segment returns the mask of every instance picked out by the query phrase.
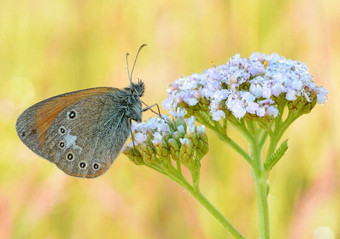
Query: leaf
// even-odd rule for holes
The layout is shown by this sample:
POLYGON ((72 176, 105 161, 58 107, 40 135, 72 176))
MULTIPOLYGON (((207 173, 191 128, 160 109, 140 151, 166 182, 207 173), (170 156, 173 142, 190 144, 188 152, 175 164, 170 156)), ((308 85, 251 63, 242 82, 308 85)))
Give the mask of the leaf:
POLYGON ((282 157, 285 153, 288 148, 288 144, 287 143, 288 139, 286 139, 280 146, 271 156, 268 160, 267 159, 264 165, 265 169, 269 171, 270 170, 271 170, 282 157))

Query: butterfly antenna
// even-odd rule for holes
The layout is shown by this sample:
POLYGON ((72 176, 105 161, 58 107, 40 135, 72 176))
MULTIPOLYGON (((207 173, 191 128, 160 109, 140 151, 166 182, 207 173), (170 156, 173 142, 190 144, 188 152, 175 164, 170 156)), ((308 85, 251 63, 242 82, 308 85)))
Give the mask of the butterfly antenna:
POLYGON ((142 44, 144 45, 141 45, 136 55, 134 63, 129 77, 130 77, 130 82, 132 85, 132 76, 136 63, 137 60, 140 52, 143 47, 147 46, 147 44, 142 44))
POLYGON ((130 81, 130 84, 132 84, 132 80, 129 70, 128 58, 129 54, 130 53, 126 53, 126 61, 127 69, 128 77, 130 81))

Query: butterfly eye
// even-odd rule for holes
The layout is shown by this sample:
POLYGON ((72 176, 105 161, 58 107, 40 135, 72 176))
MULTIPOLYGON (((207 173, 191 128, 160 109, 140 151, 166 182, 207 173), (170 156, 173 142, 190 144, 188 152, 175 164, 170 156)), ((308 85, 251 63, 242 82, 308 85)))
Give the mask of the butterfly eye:
POLYGON ((79 167, 82 169, 86 168, 86 163, 82 161, 82 162, 79 163, 79 167))
POLYGON ((59 133, 62 135, 63 135, 67 132, 66 131, 65 127, 61 126, 59 129, 59 133))
POLYGON ((76 117, 76 111, 72 110, 68 112, 67 111, 67 115, 69 119, 75 119, 76 117))
POLYGON ((72 161, 74 158, 74 156, 72 152, 68 153, 66 157, 68 161, 72 161))
POLYGON ((94 163, 92 167, 93 167, 94 170, 98 170, 99 168, 99 164, 98 163, 94 163))
POLYGON ((59 146, 61 149, 65 147, 65 142, 64 141, 60 141, 59 144, 59 146))

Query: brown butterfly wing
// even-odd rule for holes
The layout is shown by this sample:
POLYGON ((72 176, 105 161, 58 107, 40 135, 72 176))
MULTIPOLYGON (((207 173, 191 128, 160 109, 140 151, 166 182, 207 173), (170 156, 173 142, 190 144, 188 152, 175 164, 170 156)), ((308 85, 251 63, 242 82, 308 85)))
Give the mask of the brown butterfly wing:
POLYGON ((126 140, 130 132, 130 128, 128 120, 124 113, 125 109, 121 105, 121 99, 114 91, 112 93, 97 95, 84 99, 64 109, 55 119, 46 132, 46 143, 50 150, 49 160, 53 161, 56 165, 66 173, 73 176, 90 178, 99 176, 105 172, 110 166, 118 155, 126 140))
POLYGON ((97 88, 87 89, 68 93, 60 95, 47 99, 36 104, 32 106, 23 112, 18 118, 16 125, 16 130, 18 135, 24 144, 37 154, 49 160, 50 148, 46 144, 46 135, 47 131, 52 124, 56 118, 64 109, 85 99, 93 96, 100 95, 116 91, 116 88, 104 87, 99 87, 97 88))

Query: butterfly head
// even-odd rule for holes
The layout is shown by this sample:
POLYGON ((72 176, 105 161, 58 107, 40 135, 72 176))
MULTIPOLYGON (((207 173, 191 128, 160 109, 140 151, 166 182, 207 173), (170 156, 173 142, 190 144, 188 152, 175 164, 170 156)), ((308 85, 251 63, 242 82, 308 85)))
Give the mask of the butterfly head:
POLYGON ((143 96, 145 87, 143 82, 142 81, 138 79, 138 82, 137 83, 133 83, 130 85, 131 93, 136 96, 138 97, 138 98, 143 96))
POLYGON ((122 103, 124 106, 126 116, 131 119, 137 122, 141 122, 142 120, 142 103, 140 99, 142 96, 144 92, 144 83, 141 81, 139 79, 137 83, 132 83, 129 88, 125 88, 124 93, 125 96, 123 98, 125 99, 122 103))

